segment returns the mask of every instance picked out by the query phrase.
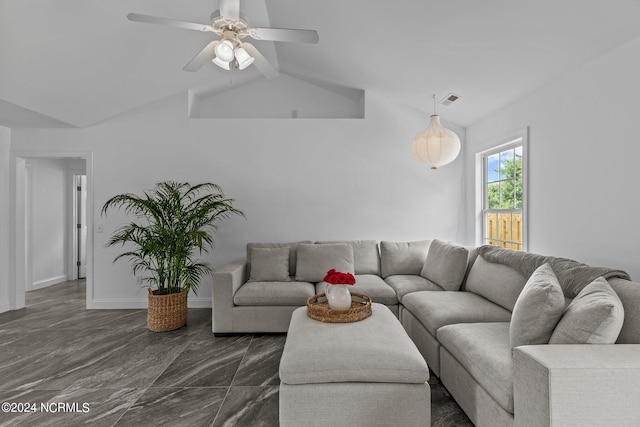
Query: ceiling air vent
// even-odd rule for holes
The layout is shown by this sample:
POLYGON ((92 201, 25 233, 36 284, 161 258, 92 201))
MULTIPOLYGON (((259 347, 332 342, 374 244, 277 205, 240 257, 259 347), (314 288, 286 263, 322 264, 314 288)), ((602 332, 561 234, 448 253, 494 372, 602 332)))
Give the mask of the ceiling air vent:
POLYGON ((439 101, 439 105, 440 104, 445 107, 450 105, 456 101, 461 97, 455 94, 451 93, 446 96, 446 97, 439 101))

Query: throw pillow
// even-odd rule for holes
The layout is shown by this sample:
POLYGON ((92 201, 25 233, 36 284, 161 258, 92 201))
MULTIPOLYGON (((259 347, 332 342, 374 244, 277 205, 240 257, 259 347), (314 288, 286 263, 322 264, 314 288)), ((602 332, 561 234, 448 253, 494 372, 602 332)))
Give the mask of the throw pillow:
POLYGON ((446 243, 436 239, 430 244, 425 262, 420 273, 421 276, 433 282, 442 288, 447 291, 458 291, 466 273, 469 253, 467 249, 461 246, 446 243))
POLYGON ((425 262, 430 241, 426 240, 427 241, 397 242, 383 241, 380 243, 381 263, 381 273, 383 278, 395 275, 419 275, 425 262))
POLYGON ((260 248, 275 248, 288 247, 290 248, 289 269, 290 276, 295 276, 296 262, 296 248, 298 244, 305 243, 313 243, 307 240, 307 241, 294 242, 282 243, 267 243, 251 242, 247 244, 247 276, 251 278, 251 266, 252 262, 251 257, 251 248, 257 247, 260 248))
POLYGON ((615 344, 624 322, 624 308, 618 296, 605 279, 601 277, 596 279, 584 288, 568 306, 550 338, 549 344, 615 344))
POLYGON ((354 273, 354 258, 353 249, 351 245, 344 243, 339 243, 335 244, 298 244, 297 251, 296 280, 310 282, 321 282, 329 269, 336 269, 337 271, 354 273))
POLYGON ((556 325, 562 315, 565 305, 564 294, 555 274, 549 264, 542 264, 529 278, 515 303, 509 328, 509 335, 511 348, 523 345, 547 344, 556 325))
POLYGON ((290 276, 289 270, 290 248, 289 246, 277 248, 267 248, 251 247, 250 250, 252 265, 249 281, 290 281, 290 276))

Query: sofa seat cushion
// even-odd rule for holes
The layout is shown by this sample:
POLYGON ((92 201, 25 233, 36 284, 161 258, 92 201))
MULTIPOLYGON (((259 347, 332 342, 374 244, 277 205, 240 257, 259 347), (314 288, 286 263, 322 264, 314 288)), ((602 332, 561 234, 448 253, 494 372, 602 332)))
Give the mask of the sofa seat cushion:
MULTIPOLYGON (((355 275, 356 280, 356 284, 348 287, 349 291, 367 295, 373 300, 371 301, 387 305, 394 305, 398 303, 396 293, 393 288, 388 285, 380 276, 371 274, 355 275)), ((321 282, 316 285, 316 293, 325 293, 326 282, 321 282)))
POLYGON ((440 328, 446 325, 461 323, 492 322, 510 322, 511 312, 474 293, 455 291, 422 291, 408 294, 402 298, 402 303, 425 327, 434 337, 440 328))
POLYGON ((436 284, 421 276, 417 275, 394 275, 386 278, 385 281, 396 293, 398 301, 402 302, 402 299, 406 294, 419 291, 442 291, 443 289, 436 284))
POLYGON ((312 283, 291 281, 283 282, 259 282, 248 282, 242 285, 235 294, 233 298, 234 304, 241 306, 293 306, 298 305, 302 306, 306 305, 306 300, 315 294, 315 288, 312 283))
POLYGON ((458 361, 484 390, 504 409, 510 413, 514 413, 513 396, 513 362, 509 336, 509 323, 467 323, 444 326, 438 330, 437 337, 442 346, 458 361))

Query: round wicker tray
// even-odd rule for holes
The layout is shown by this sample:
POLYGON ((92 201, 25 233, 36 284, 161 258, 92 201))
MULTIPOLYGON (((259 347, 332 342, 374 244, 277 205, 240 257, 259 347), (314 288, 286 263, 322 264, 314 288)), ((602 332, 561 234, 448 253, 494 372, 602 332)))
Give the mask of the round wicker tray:
POLYGON ((306 303, 308 316, 316 320, 329 323, 348 323, 362 320, 371 316, 372 312, 371 307, 371 298, 367 295, 351 292, 352 297, 351 308, 347 310, 341 311, 331 309, 328 304, 325 293, 321 293, 308 298, 306 303))

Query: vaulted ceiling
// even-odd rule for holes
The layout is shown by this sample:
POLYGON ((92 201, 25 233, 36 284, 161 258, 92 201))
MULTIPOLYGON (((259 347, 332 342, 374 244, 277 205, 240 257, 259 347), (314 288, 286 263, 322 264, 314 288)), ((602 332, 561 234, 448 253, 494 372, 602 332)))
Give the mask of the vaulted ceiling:
MULTIPOLYGON (((449 121, 466 127, 553 79, 600 56, 640 34, 640 0, 548 0, 532 1, 510 0, 402 0, 388 1, 366 0, 241 0, 240 10, 253 26, 316 29, 321 37, 318 45, 264 42, 253 43, 283 73, 312 82, 354 88, 381 95, 390 101, 431 113, 431 92, 440 98, 453 91, 462 98, 442 111, 449 121)), ((195 74, 181 69, 211 39, 213 34, 131 22, 125 16, 132 12, 203 23, 218 6, 218 0, 0 0, 0 125, 11 127, 86 127, 138 107, 189 90, 213 94, 263 78, 253 66, 243 71, 224 71, 209 63, 195 74)))

